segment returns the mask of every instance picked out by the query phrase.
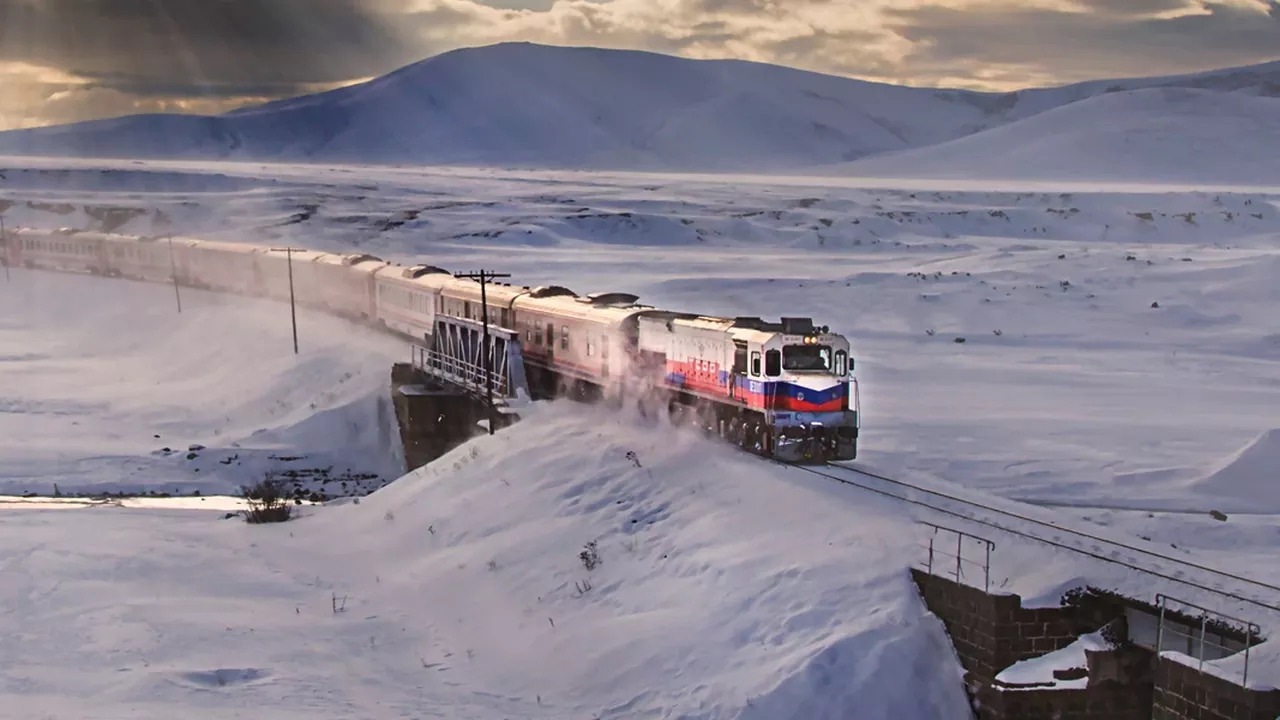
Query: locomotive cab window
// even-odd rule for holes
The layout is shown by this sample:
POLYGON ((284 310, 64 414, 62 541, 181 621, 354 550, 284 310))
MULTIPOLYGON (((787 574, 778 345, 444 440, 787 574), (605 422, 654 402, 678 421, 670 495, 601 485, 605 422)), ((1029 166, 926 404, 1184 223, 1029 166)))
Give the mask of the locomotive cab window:
POLYGON ((830 347, 825 345, 807 345, 788 345, 783 348, 783 369, 793 371, 828 371, 832 369, 832 352, 830 347))
POLYGON ((782 359, 782 353, 777 350, 768 350, 765 354, 765 374, 769 377, 776 377, 780 375, 783 366, 782 359))
POLYGON ((569 349, 569 330, 568 326, 561 326, 561 349, 569 349))
POLYGON ((760 377, 761 373, 761 354, 758 350, 751 353, 750 374, 754 377, 760 377))
POLYGON ((534 344, 541 346, 543 343, 543 322, 540 320, 536 320, 534 327, 534 344))
POLYGON ((848 373, 847 364, 847 355, 845 351, 841 350, 835 353, 835 363, 834 374, 838 377, 843 377, 848 373))

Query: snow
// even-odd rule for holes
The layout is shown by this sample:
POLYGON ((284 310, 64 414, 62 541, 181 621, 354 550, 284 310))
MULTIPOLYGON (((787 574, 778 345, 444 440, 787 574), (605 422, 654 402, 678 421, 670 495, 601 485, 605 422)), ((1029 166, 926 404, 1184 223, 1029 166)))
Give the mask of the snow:
POLYGON ((1274 428, 1263 432, 1238 451, 1200 468, 1171 468, 1118 475, 1115 480, 1117 485, 1124 487, 1133 494, 1141 493, 1147 496, 1176 489, 1184 493, 1202 496, 1216 508, 1255 513, 1259 512, 1280 513, 1280 485, 1277 480, 1280 469, 1280 428, 1274 428))
MULTIPOLYGON (((158 208, 187 236, 372 252, 388 259, 512 272, 514 282, 632 292, 657 305, 733 315, 809 315, 851 338, 863 395, 863 456, 852 465, 1279 585, 1277 499, 1266 477, 1280 403, 1277 274, 1280 269, 1280 188, 1070 187, 1047 175, 1023 187, 974 181, 914 182, 573 172, 9 158, 0 181, 0 207, 8 226, 103 228, 147 234, 158 208)), ((669 429, 572 405, 557 405, 362 499, 310 508, 284 527, 250 527, 213 509, 100 506, 35 510, 2 504, 6 573, 1 581, 0 690, 28 709, 80 717, 102 706, 144 717, 221 717, 269 708, 272 717, 592 717, 788 717, 868 716, 942 717, 964 707, 956 663, 936 623, 920 607, 904 569, 923 560, 912 521, 937 515, 737 455, 669 429), (596 539, 604 563, 588 574, 576 554, 596 539), (346 613, 331 612, 332 592, 349 598, 346 613)), ((287 312, 281 305, 184 291, 180 316, 170 287, 14 270, 0 285, 0 493, 143 491, 216 494, 297 464, 270 458, 307 455, 303 464, 379 474, 366 490, 394 477, 394 441, 380 428, 391 363, 408 356, 402 343, 333 319, 300 313, 302 355, 293 357, 287 312)), ((1067 589, 1091 584, 1152 601, 1158 591, 1255 622, 1275 638, 1280 617, 1259 607, 949 518, 945 521, 994 540, 993 588, 1022 595, 1028 606, 1057 604, 1067 589)), ((1250 685, 1280 687, 1280 646, 1269 640, 1250 655, 1250 685)), ((1192 572, 1187 577, 1275 603, 1266 590, 1192 572)), ((1103 547, 1099 553, 1177 573, 1174 565, 1103 547)))
MULTIPOLYGON (((998 673, 995 678, 996 682, 1009 686, 1033 686, 1033 689, 1085 689, 1088 685, 1088 676, 1071 680, 1058 679, 1053 675, 1056 670, 1087 669, 1087 660, 1086 651, 1102 651, 1113 647, 1098 633, 1091 633, 1082 636, 1066 647, 1039 657, 1020 661, 998 673)), ((1006 691, 1017 691, 1017 687, 1000 688, 1006 691)))
POLYGON ((124 493, 230 494, 270 473, 334 467, 332 487, 315 484, 334 496, 343 476, 374 475, 358 482, 370 489, 397 477, 403 470, 390 450, 400 442, 393 424, 383 417, 389 405, 390 364, 409 355, 405 344, 329 317, 299 312, 300 355, 294 356, 287 305, 183 289, 183 313, 177 313, 173 287, 13 269, 0 290, 0 448, 0 494, 73 494, 124 493))
POLYGON ((1273 148, 1280 147, 1280 98, 1181 88, 1150 88, 1093 97, 946 143, 881 155, 839 167, 839 172, 870 177, 1040 179, 1049 168, 1056 179, 1085 181, 1188 182, 1219 184, 1264 184, 1280 182, 1280 157, 1273 148))
POLYGON ((20 548, 6 564, 0 681, 8 712, 83 715, 129 709, 133 717, 221 717, 250 710, 280 717, 782 717, 837 718, 854 708, 864 717, 968 717, 966 699, 941 623, 924 610, 907 575, 910 523, 897 507, 873 503, 833 505, 820 487, 790 480, 764 464, 676 429, 639 426, 631 419, 558 402, 493 438, 483 438, 358 502, 308 510, 286 526, 255 526, 191 511, 6 511, 0 534, 5 547, 20 548), (597 542, 600 564, 588 573, 577 555, 588 541, 597 542))
POLYGON ((830 172, 929 178, 1015 177, 1019 179, 1164 180, 1276 182, 1274 86, 1280 78, 1280 62, 1183 76, 1103 81, 1002 93, 897 86, 733 60, 693 60, 646 52, 506 43, 442 53, 365 83, 243 109, 220 116, 146 115, 0 133, 0 154, 367 163, 690 172, 772 171, 831 166, 830 172))

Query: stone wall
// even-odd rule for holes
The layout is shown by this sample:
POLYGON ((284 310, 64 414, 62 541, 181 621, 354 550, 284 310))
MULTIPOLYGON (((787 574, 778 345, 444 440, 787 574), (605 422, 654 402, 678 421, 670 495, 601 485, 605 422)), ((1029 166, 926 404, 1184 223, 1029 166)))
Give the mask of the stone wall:
POLYGON ((1154 720, 1274 720, 1280 716, 1280 691, 1252 691, 1230 681, 1201 672, 1193 667, 1162 657, 1157 664, 1152 716, 1154 720))
POLYGON ((1018 661, 1040 656, 1065 647, 1075 641, 1081 632, 1089 632, 1098 628, 1079 629, 1074 608, 1022 608, 1020 596, 1010 594, 995 595, 913 568, 913 578, 928 608, 941 619, 952 640, 972 687, 990 685, 996 674, 1018 661))
POLYGON ((1081 634, 1095 632, 1111 619, 1087 604, 1050 608, 1023 608, 1021 597, 1011 594, 995 595, 913 568, 913 578, 928 608, 943 621, 966 673, 965 680, 979 720, 1078 720, 1098 718, 1105 720, 1147 720, 1151 717, 1152 685, 1149 676, 1140 682, 1091 681, 1085 689, 1001 688, 994 683, 996 675, 1017 662, 1042 656, 1073 644, 1081 634))
MULTIPOLYGON (((440 388, 432 389, 429 379, 407 363, 393 365, 391 389, 400 433, 406 472, 420 468, 483 431, 476 424, 487 416, 485 404, 467 395, 440 388)), ((498 422, 494 427, 499 427, 504 423, 498 422)))
POLYGON ((1144 720, 1152 717, 1152 692, 1150 684, 1134 686, 1114 682, 1092 683, 1087 688, 1066 690, 1044 689, 994 691, 989 696, 989 703, 984 716, 1004 720, 1144 720))

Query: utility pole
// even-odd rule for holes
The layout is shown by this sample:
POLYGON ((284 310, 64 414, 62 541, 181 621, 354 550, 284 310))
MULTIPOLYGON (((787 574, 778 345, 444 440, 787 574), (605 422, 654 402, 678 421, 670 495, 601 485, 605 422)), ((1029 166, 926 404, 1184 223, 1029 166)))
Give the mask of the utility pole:
POLYGON ((465 273, 455 273, 455 278, 465 278, 479 281, 481 289, 483 333, 483 350, 486 384, 486 397, 488 416, 488 428, 490 436, 495 433, 492 370, 493 363, 489 335, 489 322, 486 287, 488 280, 499 278, 509 278, 511 274, 490 272, 483 269, 477 272, 465 273))
POLYGON ((169 253, 171 264, 171 278, 175 293, 175 297, 178 314, 182 312, 179 284, 176 272, 176 261, 174 257, 172 223, 167 215, 161 210, 157 210, 152 219, 152 227, 167 236, 169 253))
POLYGON ((0 248, 4 253, 4 263, 6 279, 7 283, 11 282, 10 271, 10 254, 8 244, 8 237, 5 228, 3 216, 0 216, 0 248))
POLYGON ((182 310, 179 286, 178 279, 176 273, 176 261, 174 257, 173 246, 173 237, 171 232, 168 237, 168 242, 171 265, 171 273, 178 313, 181 314, 182 310))
POLYGON ((292 247, 286 247, 287 256, 288 272, 290 293, 291 319, 295 355, 299 353, 298 342, 298 336, 296 318, 296 308, 293 276, 292 267, 292 247))

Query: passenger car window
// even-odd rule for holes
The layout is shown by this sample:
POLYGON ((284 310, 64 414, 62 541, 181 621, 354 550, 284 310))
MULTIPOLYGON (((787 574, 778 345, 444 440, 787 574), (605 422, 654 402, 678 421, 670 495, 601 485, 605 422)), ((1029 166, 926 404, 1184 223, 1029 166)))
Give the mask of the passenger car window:
POLYGON ((561 326, 561 349, 569 349, 569 330, 567 326, 561 326))
POLYGON ((782 364, 782 358, 780 350, 768 350, 765 354, 765 366, 766 376, 771 377, 776 377, 781 374, 782 364))

